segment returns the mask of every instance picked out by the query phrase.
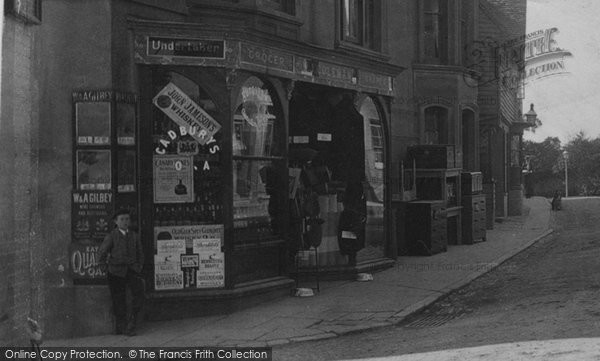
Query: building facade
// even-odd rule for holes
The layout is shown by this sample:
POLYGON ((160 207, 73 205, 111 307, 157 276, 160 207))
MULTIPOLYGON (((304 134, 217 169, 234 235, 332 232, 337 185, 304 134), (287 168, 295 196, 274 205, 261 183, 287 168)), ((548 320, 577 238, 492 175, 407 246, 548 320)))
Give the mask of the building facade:
POLYGON ((4 15, 1 136, 25 157, 3 159, 13 177, 3 177, 3 210, 14 217, 2 218, 12 235, 2 242, 2 275, 8 282, 0 322, 3 339, 11 340, 27 315, 43 322, 46 338, 69 337, 112 332, 112 317, 104 270, 96 262, 97 247, 111 226, 110 216, 117 208, 129 208, 145 248, 146 319, 165 319, 231 311, 288 294, 299 276, 316 272, 325 277, 344 277, 391 266, 402 252, 398 244, 392 199, 403 199, 401 170, 409 146, 420 144, 454 144, 466 171, 483 171, 490 178, 501 178, 489 166, 480 135, 484 133, 483 102, 500 102, 499 94, 481 97, 481 68, 475 68, 471 45, 481 37, 483 4, 476 0, 380 1, 364 0, 177 0, 84 1, 51 0, 43 3, 43 15, 35 25, 8 14, 4 15), (13 91, 24 86, 26 119, 15 119, 13 91), (25 37, 30 54, 6 56, 13 37, 25 37), (341 227, 348 208, 363 215, 359 229, 341 227), (305 250, 315 228, 321 236, 317 250, 305 250), (4 77, 15 67, 25 67, 26 77, 4 77), (29 303, 15 302, 24 296, 29 303))
POLYGON ((482 75, 479 82, 480 124, 481 164, 489 203, 493 200, 495 216, 500 218, 521 214, 522 202, 521 156, 520 151, 523 131, 528 125, 523 122, 522 101, 524 94, 523 80, 525 64, 524 52, 522 48, 526 31, 525 25, 526 13, 526 1, 514 3, 501 0, 484 0, 479 3, 480 12, 477 69, 482 75))

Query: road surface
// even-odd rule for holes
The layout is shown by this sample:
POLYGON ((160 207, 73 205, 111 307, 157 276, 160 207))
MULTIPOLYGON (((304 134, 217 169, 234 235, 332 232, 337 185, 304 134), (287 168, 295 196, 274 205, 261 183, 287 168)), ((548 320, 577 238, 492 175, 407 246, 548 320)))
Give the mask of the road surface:
POLYGON ((552 214, 554 235, 543 239, 494 270, 396 326, 327 340, 278 346, 274 348, 274 359, 297 361, 350 359, 398 355, 510 342, 600 336, 600 198, 563 200, 563 209, 552 214))

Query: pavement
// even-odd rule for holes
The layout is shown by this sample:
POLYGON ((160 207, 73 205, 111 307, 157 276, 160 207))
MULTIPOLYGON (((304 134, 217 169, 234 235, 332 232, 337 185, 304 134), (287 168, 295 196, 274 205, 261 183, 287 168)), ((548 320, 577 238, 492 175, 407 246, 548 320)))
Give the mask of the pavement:
POLYGON ((133 337, 110 335, 59 340, 46 340, 43 346, 134 346, 141 347, 228 346, 245 347, 274 346, 296 342, 326 339, 357 332, 398 324, 409 315, 420 310, 451 292, 464 286, 530 246, 537 241, 552 233, 550 204, 545 198, 535 197, 524 200, 524 211, 522 216, 506 218, 487 233, 487 241, 470 245, 449 246, 447 252, 428 257, 398 257, 395 267, 373 274, 374 281, 367 282, 345 281, 321 282, 321 292, 312 297, 288 297, 230 314, 179 320, 143 323, 139 329, 138 336, 133 337))
POLYGON ((575 339, 565 339, 519 342, 492 345, 422 353, 380 358, 361 359, 361 361, 455 361, 459 360, 464 361, 475 360, 498 361, 513 361, 522 360, 533 361, 537 360, 544 361, 550 361, 554 360, 567 361, 596 360, 600 359, 600 338, 577 338, 575 339))

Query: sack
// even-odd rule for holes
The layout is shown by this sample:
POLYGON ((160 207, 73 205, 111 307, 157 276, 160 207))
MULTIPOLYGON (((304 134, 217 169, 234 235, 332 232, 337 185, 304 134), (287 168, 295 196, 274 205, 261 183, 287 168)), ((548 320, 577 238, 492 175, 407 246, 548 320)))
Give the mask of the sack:
POLYGON ((316 192, 321 195, 328 194, 328 184, 331 180, 331 175, 329 169, 324 165, 322 166, 312 166, 305 168, 304 172, 305 178, 306 183, 316 192))
POLYGON ((312 247, 319 247, 322 241, 322 237, 323 233, 322 229, 322 225, 325 221, 320 218, 311 218, 306 221, 306 232, 303 234, 305 246, 305 249, 309 249, 312 247))
POLYGON ((363 215, 351 209, 346 209, 341 212, 338 227, 338 245, 341 253, 347 255, 354 254, 365 247, 365 233, 366 217, 363 215))
POLYGON ((317 193, 310 190, 307 190, 304 195, 303 200, 302 209, 304 217, 317 217, 320 213, 320 208, 319 201, 317 193))

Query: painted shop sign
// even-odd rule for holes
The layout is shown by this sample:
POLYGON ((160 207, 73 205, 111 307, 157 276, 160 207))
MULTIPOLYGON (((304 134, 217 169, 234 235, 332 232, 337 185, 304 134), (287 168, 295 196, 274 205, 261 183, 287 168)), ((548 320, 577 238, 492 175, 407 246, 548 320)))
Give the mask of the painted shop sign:
POLYGON ((318 77, 331 80, 337 81, 341 81, 346 83, 355 84, 357 80, 355 74, 355 69, 323 62, 318 62, 317 71, 318 77))
POLYGON ((72 238, 73 242, 102 242, 110 230, 111 217, 113 204, 113 196, 111 191, 73 191, 72 196, 72 238))
POLYGON ((249 64, 264 66, 268 68, 272 68, 288 72, 294 72, 294 56, 289 54, 275 50, 259 46, 251 45, 242 42, 241 47, 241 62, 249 64))
POLYGON ((225 59, 225 44, 224 40, 197 39, 158 37, 147 37, 147 55, 151 56, 178 57, 202 58, 225 59))
POLYGON ((372 88, 381 89, 387 91, 393 91, 392 77, 365 71, 359 69, 359 85, 372 88))
POLYGON ((172 83, 168 83, 156 96, 153 100, 154 105, 160 109, 176 123, 181 127, 189 129, 188 133, 201 144, 204 145, 221 129, 221 125, 211 116, 190 98, 180 89, 172 83))
POLYGON ((154 203, 185 203, 194 201, 193 176, 193 156, 158 155, 153 156, 154 203))
POLYGON ((72 243, 70 247, 70 258, 69 256, 71 274, 74 279, 81 280, 93 280, 98 279, 103 280, 106 276, 105 268, 98 263, 98 256, 99 245, 83 245, 76 243, 72 243))

